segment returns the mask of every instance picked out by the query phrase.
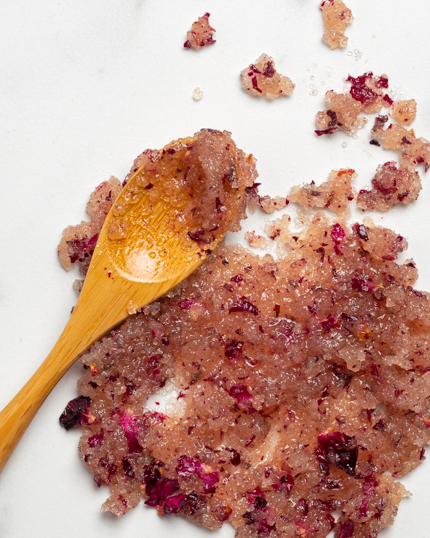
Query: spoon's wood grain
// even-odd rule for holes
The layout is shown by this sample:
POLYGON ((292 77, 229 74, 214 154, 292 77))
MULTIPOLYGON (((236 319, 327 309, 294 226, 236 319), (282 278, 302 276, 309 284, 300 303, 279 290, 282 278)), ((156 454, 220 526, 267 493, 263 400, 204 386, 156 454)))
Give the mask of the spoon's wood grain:
MULTIPOLYGON (((151 243, 156 250, 167 256, 163 259, 157 258, 159 262, 151 282, 151 259, 147 257, 137 261, 129 270, 124 271, 124 264, 115 264, 115 242, 110 239, 109 225, 115 220, 114 210, 123 200, 126 206, 128 197, 139 190, 138 186, 144 178, 145 172, 142 167, 134 175, 120 194, 109 214, 101 232, 86 279, 77 304, 63 333, 47 358, 27 383, 0 414, 0 473, 32 419, 52 389, 79 356, 107 332, 134 312, 135 308, 144 306, 164 294, 193 272, 207 258, 203 250, 195 242, 191 241, 184 230, 179 230, 172 217, 172 206, 166 201, 170 198, 171 192, 154 205, 143 196, 129 213, 136 216, 136 232, 131 233, 131 245, 142 229, 141 214, 146 214, 145 226, 150 226, 155 232, 155 240, 158 233, 163 234, 162 244, 158 247, 151 243), (150 265, 145 267, 145 259, 150 265)), ((213 249, 221 240, 220 235, 211 245, 213 249)), ((181 141, 189 144, 193 142, 194 137, 181 141)), ((144 251, 135 249, 134 254, 144 251)), ((139 244, 146 240, 142 237, 139 244)))

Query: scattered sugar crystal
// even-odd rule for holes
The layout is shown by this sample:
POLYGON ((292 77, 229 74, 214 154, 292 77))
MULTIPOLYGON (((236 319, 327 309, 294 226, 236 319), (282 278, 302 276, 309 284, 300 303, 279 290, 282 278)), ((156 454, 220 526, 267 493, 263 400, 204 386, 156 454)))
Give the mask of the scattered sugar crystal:
POLYGON ((196 101, 198 101, 202 99, 203 97, 203 91, 198 87, 197 86, 194 90, 193 95, 193 99, 196 101))
POLYGON ((276 71, 274 59, 263 53, 254 65, 252 64, 241 72, 242 84, 243 88, 254 95, 259 96, 264 95, 271 99, 277 98, 281 96, 288 96, 292 94, 295 86, 287 76, 281 75, 276 71))
POLYGON ((131 304, 127 307, 127 311, 129 315, 135 314, 137 312, 137 308, 133 305, 131 304))

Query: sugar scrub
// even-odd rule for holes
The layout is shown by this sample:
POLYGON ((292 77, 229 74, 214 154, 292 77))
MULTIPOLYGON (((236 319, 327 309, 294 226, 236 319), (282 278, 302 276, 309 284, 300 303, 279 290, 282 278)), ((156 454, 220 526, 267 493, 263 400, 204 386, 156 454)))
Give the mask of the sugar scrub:
POLYGON ((371 182, 371 189, 360 189, 357 198, 357 206, 363 210, 380 211, 385 212, 397 204, 408 204, 416 200, 422 188, 421 180, 416 168, 420 164, 424 164, 427 172, 430 160, 430 144, 425 138, 416 138, 413 130, 408 131, 404 126, 410 124, 416 117, 417 105, 415 100, 393 101, 387 92, 389 89, 388 78, 384 75, 377 77, 370 72, 355 78, 349 75, 346 80, 351 83, 351 89, 343 95, 330 90, 326 94, 326 100, 330 105, 330 109, 318 112, 316 118, 317 136, 330 135, 340 129, 350 136, 356 136, 357 131, 366 124, 367 118, 359 115, 363 113, 378 113, 383 107, 391 108, 391 116, 399 122, 386 125, 389 119, 388 115, 380 115, 376 117, 371 133, 373 137, 370 144, 388 149, 398 150, 400 154, 399 166, 393 160, 379 166, 371 182))
POLYGON ((216 30, 210 25, 209 20, 210 14, 206 12, 203 16, 198 18, 198 20, 192 24, 191 30, 187 32, 187 40, 184 44, 184 48, 188 48, 199 49, 207 45, 213 44, 216 42, 213 37, 213 34, 216 30))
POLYGON ((76 261, 81 273, 85 275, 88 269, 97 240, 105 219, 112 205, 116 199, 122 188, 121 182, 116 178, 112 176, 109 180, 102 183, 97 187, 91 195, 88 203, 86 207, 87 211, 91 218, 90 222, 82 221, 79 225, 73 226, 69 226, 63 231, 63 235, 60 243, 58 247, 58 252, 61 264, 68 271, 76 261))
POLYGON ((348 40, 344 33, 348 25, 352 22, 353 18, 351 10, 346 6, 342 0, 323 0, 320 5, 324 21, 326 33, 323 36, 323 40, 333 49, 340 47, 346 47, 348 40))
POLYGON ((276 71, 274 60, 266 54, 262 54, 255 64, 251 64, 241 72, 242 85, 245 90, 250 93, 257 96, 265 95, 267 98, 272 99, 282 96, 287 96, 291 95, 295 87, 290 78, 280 74, 276 71))
POLYGON ((409 100, 403 100, 395 102, 393 105, 392 117, 401 125, 410 125, 414 120, 416 116, 417 110, 417 105, 416 100, 413 99, 409 100))
POLYGON ((332 220, 320 213, 304 218, 302 231, 290 231, 288 214, 270 224, 280 257, 276 262, 268 253, 263 259, 238 246, 222 246, 213 253, 205 265, 164 298, 148 306, 96 343, 81 359, 86 371, 78 383, 80 396, 69 403, 60 420, 65 427, 83 426, 79 449, 98 486, 108 485, 112 494, 102 507, 120 517, 142 500, 164 517, 173 513, 212 530, 229 521, 236 530, 237 538, 301 536, 311 538, 325 536, 335 528, 335 537, 375 538, 384 527, 392 524, 400 501, 408 492, 395 478, 403 476, 424 461, 424 445, 430 441, 430 295, 412 288, 419 274, 412 259, 398 265, 396 256, 407 248, 407 240, 390 230, 373 225, 370 220, 350 226, 340 218, 332 220), (177 398, 164 414, 146 408, 148 396, 169 387, 177 389, 177 398), (336 522, 334 512, 342 514, 336 522))
POLYGON ((398 169, 394 161, 389 161, 384 164, 379 166, 375 175, 372 179, 372 190, 362 189, 359 193, 357 199, 357 204, 361 209, 387 211, 392 207, 399 203, 408 204, 417 199, 422 187, 419 173, 412 169, 398 169))
POLYGON ((331 90, 326 93, 325 98, 330 106, 329 109, 317 113, 316 122, 317 130, 315 131, 318 136, 328 134, 332 134, 339 129, 343 131, 349 136, 354 136, 360 128, 364 126, 366 122, 365 117, 359 117, 359 113, 373 113, 378 112, 384 107, 389 107, 394 103, 387 92, 388 88, 388 78, 384 75, 377 77, 370 72, 358 77, 347 76, 347 82, 351 82, 351 89, 344 94, 338 93, 331 90))
POLYGON ((291 193, 288 198, 289 201, 298 203, 307 209, 318 208, 322 208, 329 209, 343 217, 349 217, 349 203, 356 198, 356 193, 351 184, 357 175, 354 170, 351 169, 333 170, 327 181, 316 187, 314 180, 309 184, 299 187, 295 186, 291 188, 291 193))

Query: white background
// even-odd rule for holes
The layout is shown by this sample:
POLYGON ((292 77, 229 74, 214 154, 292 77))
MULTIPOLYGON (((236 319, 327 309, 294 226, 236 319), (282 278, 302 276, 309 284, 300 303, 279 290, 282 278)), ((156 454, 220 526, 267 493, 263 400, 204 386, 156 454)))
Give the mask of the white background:
MULTIPOLYGON (((430 8, 427 0, 347 0, 355 19, 347 31, 349 47, 332 51, 322 41, 323 19, 316 0, 62 0, 3 0, 0 21, 0 367, 0 409, 12 398, 47 355, 63 329, 76 298, 72 285, 75 275, 62 271, 55 251, 64 227, 85 218, 85 204, 92 189, 112 174, 123 180, 135 156, 148 147, 159 148, 175 138, 187 136, 204 127, 230 130, 239 147, 257 156, 262 194, 288 194, 291 185, 312 180, 323 182, 332 168, 353 167, 359 174, 356 187, 368 186, 376 166, 398 156, 369 144, 370 123, 355 141, 340 133, 318 139, 313 133, 315 113, 324 107, 325 90, 343 91, 345 77, 370 71, 387 74, 397 97, 417 99, 419 115, 413 126, 418 136, 430 137, 430 76, 427 57, 429 45, 430 8), (241 90, 239 72, 265 52, 274 57, 277 69, 297 83, 293 96, 271 102, 248 95, 241 90), (216 44, 196 52, 182 48, 187 29, 203 12, 210 11, 212 24, 217 30, 216 44), (191 94, 198 85, 204 92, 203 101, 194 102, 191 94)), ((80 430, 67 432, 58 425, 58 417, 69 400, 77 395, 76 385, 82 366, 75 365, 50 395, 0 476, 0 538, 102 537, 124 536, 189 538, 206 536, 210 533, 175 517, 160 518, 142 503, 120 520, 98 509, 109 493, 106 487, 98 489, 76 451, 80 430)), ((415 259, 421 272, 419 287, 430 290, 429 217, 430 190, 427 177, 422 173, 424 188, 416 204, 392 210, 389 215, 374 215, 375 222, 391 226, 409 239, 409 255, 415 259)), ((430 526, 430 465, 428 461, 402 481, 415 495, 403 501, 394 527, 383 533, 384 538, 427 538, 430 526)), ((248 223, 254 230, 265 221, 260 213, 248 223)), ((233 537, 232 528, 227 525, 213 536, 233 537)))

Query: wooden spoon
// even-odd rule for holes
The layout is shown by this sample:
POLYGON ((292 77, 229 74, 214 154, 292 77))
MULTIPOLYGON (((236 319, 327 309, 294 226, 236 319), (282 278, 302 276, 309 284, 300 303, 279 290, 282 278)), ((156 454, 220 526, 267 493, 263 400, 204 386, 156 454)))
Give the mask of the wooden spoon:
MULTIPOLYGON (((141 307, 148 304, 167 292, 199 267, 210 252, 197 241, 190 239, 185 222, 176 220, 183 208, 177 196, 163 190, 163 184, 156 184, 159 189, 155 200, 151 180, 152 171, 143 165, 132 177, 121 192, 108 215, 99 237, 81 294, 65 329, 50 354, 32 377, 0 414, 0 472, 4 466, 34 416, 50 392, 78 357, 107 332, 141 307)), ((197 136, 170 143, 158 154, 175 153, 172 147, 192 148, 197 136)), ((218 234, 209 245, 212 250, 221 240, 223 234, 218 234)))

